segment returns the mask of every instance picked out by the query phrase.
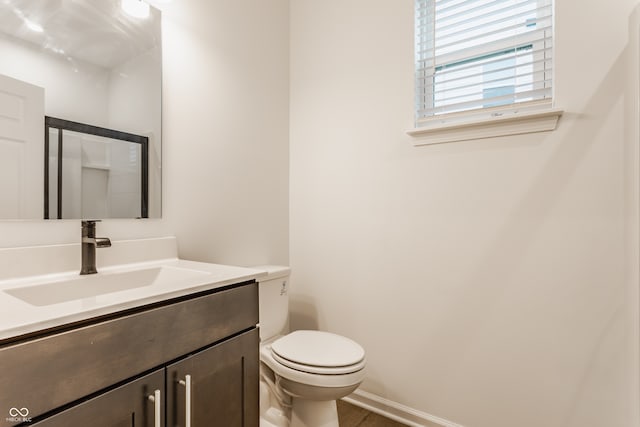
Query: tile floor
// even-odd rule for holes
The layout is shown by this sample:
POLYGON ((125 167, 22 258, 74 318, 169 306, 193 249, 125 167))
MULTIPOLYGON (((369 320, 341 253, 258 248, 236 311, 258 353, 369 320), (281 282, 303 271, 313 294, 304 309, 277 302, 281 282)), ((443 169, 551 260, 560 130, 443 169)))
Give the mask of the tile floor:
POLYGON ((377 414, 356 406, 352 405, 341 400, 337 400, 338 415, 340 427, 406 427, 405 425, 389 419, 377 414))

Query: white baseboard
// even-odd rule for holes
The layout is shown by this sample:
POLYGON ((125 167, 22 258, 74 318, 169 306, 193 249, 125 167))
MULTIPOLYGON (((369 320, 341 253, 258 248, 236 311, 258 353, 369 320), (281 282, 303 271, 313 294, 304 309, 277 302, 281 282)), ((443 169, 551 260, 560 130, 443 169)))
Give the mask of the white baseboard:
POLYGON ((344 398, 342 400, 376 413, 393 420, 411 427, 463 427, 463 426, 417 410, 362 390, 356 390, 355 392, 344 398))

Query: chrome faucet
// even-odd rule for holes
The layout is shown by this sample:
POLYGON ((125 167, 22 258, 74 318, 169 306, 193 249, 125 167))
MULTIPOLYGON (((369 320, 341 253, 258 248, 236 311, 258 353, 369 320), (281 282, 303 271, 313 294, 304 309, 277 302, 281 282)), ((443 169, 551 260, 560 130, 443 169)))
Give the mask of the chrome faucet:
POLYGON ((80 274, 82 275, 93 274, 97 273, 96 266, 96 254, 95 252, 96 248, 103 248, 112 246, 109 238, 99 238, 95 237, 96 223, 101 220, 82 220, 82 238, 81 242, 82 258, 82 264, 80 274))

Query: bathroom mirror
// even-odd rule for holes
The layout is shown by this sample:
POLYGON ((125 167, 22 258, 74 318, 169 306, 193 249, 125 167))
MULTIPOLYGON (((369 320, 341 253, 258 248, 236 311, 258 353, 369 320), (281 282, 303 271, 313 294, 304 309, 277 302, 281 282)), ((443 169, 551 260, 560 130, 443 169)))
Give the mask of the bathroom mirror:
POLYGON ((162 71, 160 11, 140 0, 4 0, 0 6, 0 173, 0 219, 57 219, 158 218, 161 214, 161 95, 162 71), (45 116, 63 123, 74 123, 84 127, 80 130, 45 125, 45 116), (113 134, 105 135, 84 131, 104 128, 113 134), (45 152, 45 138, 51 142, 45 152), (146 143, 132 142, 130 136, 146 143), (128 136, 124 140, 112 135, 128 136))

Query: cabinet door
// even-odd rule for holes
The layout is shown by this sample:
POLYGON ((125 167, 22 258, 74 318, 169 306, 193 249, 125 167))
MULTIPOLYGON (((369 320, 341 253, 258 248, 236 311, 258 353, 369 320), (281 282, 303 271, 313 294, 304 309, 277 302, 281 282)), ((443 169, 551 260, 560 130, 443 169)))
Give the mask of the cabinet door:
POLYGON ((81 426, 104 427, 152 427, 164 425, 164 368, 143 377, 125 384, 119 387, 70 408, 53 416, 32 424, 39 427, 60 427, 81 426), (160 397, 159 401, 155 400, 158 395, 160 397), (148 396, 154 396, 153 401, 148 396))
POLYGON ((259 336, 257 328, 244 333, 195 354, 181 361, 167 367, 167 414, 168 426, 177 427, 259 427, 259 336))

